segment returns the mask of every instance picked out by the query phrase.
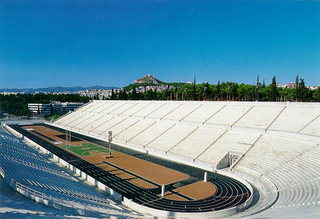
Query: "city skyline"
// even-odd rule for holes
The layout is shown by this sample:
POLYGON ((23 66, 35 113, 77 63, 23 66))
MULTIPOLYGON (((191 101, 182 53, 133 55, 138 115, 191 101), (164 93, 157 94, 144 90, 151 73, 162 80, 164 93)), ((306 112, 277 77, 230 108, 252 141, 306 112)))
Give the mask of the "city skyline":
POLYGON ((254 84, 259 74, 261 83, 264 78, 266 83, 270 85, 272 77, 276 77, 278 83, 283 84, 294 81, 297 74, 304 79, 307 85, 320 85, 320 32, 320 1, 236 1, 232 0, 218 1, 173 1, 157 0, 153 1, 139 0, 131 1, 97 0, 89 1, 85 0, 65 1, 33 0, 29 1, 13 0, 5 0, 0 3, 0 88, 35 88, 57 86, 112 86, 123 87, 148 73, 166 82, 189 82, 196 76, 198 83, 205 82, 216 84, 218 80, 254 84))

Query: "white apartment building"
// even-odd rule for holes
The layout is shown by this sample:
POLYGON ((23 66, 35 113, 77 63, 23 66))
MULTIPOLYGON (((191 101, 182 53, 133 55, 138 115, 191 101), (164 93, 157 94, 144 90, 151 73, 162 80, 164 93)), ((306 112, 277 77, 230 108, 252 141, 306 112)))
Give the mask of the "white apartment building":
POLYGON ((38 103, 30 103, 28 104, 28 108, 31 114, 35 115, 39 115, 40 114, 46 116, 54 115, 58 114, 59 115, 67 113, 70 111, 73 111, 84 104, 85 103, 73 102, 52 102, 48 104, 38 103))

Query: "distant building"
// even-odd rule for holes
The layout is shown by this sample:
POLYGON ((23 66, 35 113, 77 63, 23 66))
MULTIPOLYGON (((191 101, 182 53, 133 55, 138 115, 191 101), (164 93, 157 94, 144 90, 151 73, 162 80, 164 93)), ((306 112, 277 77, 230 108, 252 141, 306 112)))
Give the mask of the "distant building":
POLYGON ((69 102, 60 103, 62 104, 62 110, 63 114, 67 113, 71 111, 73 111, 78 108, 82 106, 83 105, 85 104, 83 103, 69 102))
POLYGON ((36 115, 41 115, 48 116, 55 115, 59 115, 67 113, 70 111, 73 111, 84 104, 84 103, 64 102, 52 102, 48 104, 38 103, 30 103, 28 104, 28 108, 31 114, 36 115))
POLYGON ((50 116, 52 111, 51 108, 51 104, 34 103, 28 103, 28 108, 31 114, 35 115, 39 115, 40 114, 46 116, 50 116))
MULTIPOLYGON (((280 87, 287 88, 295 88, 296 87, 296 83, 295 82, 292 82, 288 83, 284 85, 283 85, 280 87)), ((307 86, 308 89, 313 90, 317 89, 319 86, 307 86)))
POLYGON ((311 90, 315 90, 318 89, 319 86, 309 86, 307 87, 311 90))
POLYGON ((292 82, 288 83, 284 85, 281 86, 284 88, 295 88, 296 85, 295 82, 292 82))
MULTIPOLYGON (((77 93, 81 96, 86 96, 92 98, 98 97, 98 99, 106 99, 110 97, 112 93, 112 90, 105 90, 102 89, 98 90, 92 90, 78 91, 77 93)), ((120 89, 114 89, 114 92, 117 93, 118 93, 120 89)))
POLYGON ((51 102, 52 111, 51 114, 54 115, 59 115, 64 114, 63 109, 62 103, 60 102, 51 102))

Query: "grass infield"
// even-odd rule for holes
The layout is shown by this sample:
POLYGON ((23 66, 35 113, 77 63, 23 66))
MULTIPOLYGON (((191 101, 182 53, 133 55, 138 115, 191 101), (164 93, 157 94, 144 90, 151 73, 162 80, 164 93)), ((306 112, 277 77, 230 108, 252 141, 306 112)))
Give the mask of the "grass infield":
POLYGON ((87 156, 91 155, 95 152, 100 152, 109 153, 109 149, 101 147, 91 143, 82 143, 78 144, 71 144, 63 145, 62 147, 67 149, 68 150, 72 151, 72 152, 77 154, 80 156, 87 156))

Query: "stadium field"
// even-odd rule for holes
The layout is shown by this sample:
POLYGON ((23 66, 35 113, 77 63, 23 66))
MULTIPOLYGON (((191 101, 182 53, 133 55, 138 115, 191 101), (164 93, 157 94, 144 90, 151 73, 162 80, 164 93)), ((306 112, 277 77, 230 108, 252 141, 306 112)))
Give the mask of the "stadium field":
POLYGON ((130 199, 134 202, 149 207, 168 211, 189 212, 205 212, 225 209, 236 206, 245 202, 251 196, 251 191, 241 183, 231 178, 214 173, 212 178, 210 177, 207 182, 200 178, 194 177, 186 173, 157 164, 113 149, 110 157, 108 148, 94 143, 80 135, 74 135, 74 133, 67 134, 66 139, 59 137, 67 131, 44 124, 35 124, 33 125, 14 125, 10 126, 28 138, 60 157, 88 175, 125 197, 130 199), (72 141, 72 137, 76 137, 78 141, 72 141), (162 192, 162 186, 165 186, 165 193, 162 192))
POLYGON ((85 156, 89 156, 95 154, 100 154, 99 152, 105 153, 109 153, 110 150, 106 148, 90 143, 80 143, 76 144, 68 144, 60 146, 82 157, 85 156))

